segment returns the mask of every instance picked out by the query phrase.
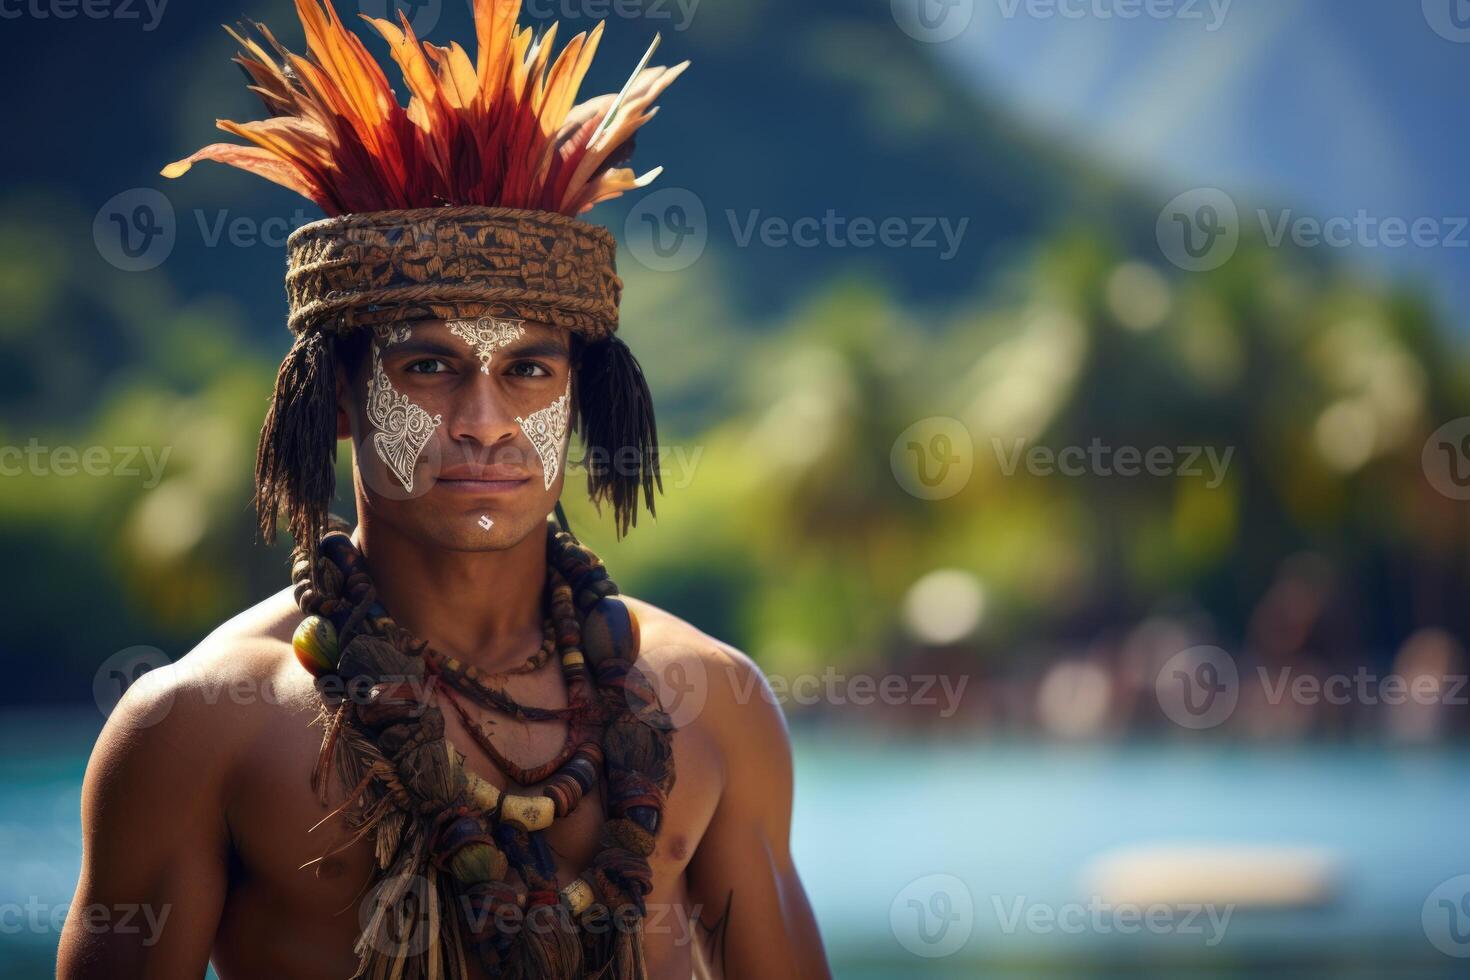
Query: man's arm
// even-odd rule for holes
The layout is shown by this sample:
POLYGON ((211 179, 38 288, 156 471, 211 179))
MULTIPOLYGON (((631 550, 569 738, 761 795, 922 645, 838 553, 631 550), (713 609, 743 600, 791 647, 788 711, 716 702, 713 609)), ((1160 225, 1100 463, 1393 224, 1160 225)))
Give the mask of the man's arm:
POLYGON ((82 806, 84 854, 81 878, 61 937, 57 980, 97 980, 117 978, 202 978, 206 969, 226 891, 229 839, 222 805, 227 733, 210 713, 218 709, 190 691, 177 666, 150 671, 126 693, 109 720, 92 755, 84 783, 82 806))
POLYGON ((792 755, 784 717, 760 669, 745 655, 725 647, 723 663, 711 665, 704 719, 724 755, 725 784, 717 808, 688 868, 690 900, 697 908, 698 946, 712 978, 745 978, 818 980, 830 976, 817 924, 791 857, 789 843, 793 796, 792 755))

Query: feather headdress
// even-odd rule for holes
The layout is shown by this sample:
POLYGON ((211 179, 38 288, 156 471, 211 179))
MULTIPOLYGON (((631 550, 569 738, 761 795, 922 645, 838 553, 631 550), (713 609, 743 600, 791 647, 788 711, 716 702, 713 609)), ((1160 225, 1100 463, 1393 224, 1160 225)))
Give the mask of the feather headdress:
POLYGON ((319 540, 334 490, 334 389, 339 337, 360 328, 418 319, 525 318, 567 328, 580 339, 575 396, 577 425, 591 460, 636 460, 635 466, 588 466, 588 491, 594 502, 610 502, 619 534, 635 522, 639 496, 652 513, 658 450, 651 398, 638 361, 615 334, 621 290, 610 232, 575 218, 597 204, 652 181, 661 167, 639 176, 626 166, 637 130, 656 115, 655 99, 689 66, 649 67, 657 36, 621 91, 575 103, 602 36, 603 24, 573 37, 553 60, 556 24, 539 36, 517 25, 521 0, 472 0, 477 50, 473 59, 457 42, 444 47, 420 41, 402 12, 398 23, 364 17, 387 43, 411 97, 402 106, 379 65, 327 0, 294 0, 308 46, 305 56, 289 52, 264 25, 254 25, 258 40, 230 31, 242 49, 236 58, 271 117, 255 122, 218 121, 218 127, 250 144, 212 144, 162 170, 165 177, 180 177, 201 159, 229 164, 296 191, 317 203, 329 217, 297 230, 288 241, 288 324, 298 339, 281 367, 256 462, 257 505, 263 537, 271 541, 282 509, 298 542, 319 540))
POLYGON ((237 58, 272 117, 254 122, 218 121, 217 126, 252 145, 213 144, 163 170, 164 177, 179 177, 199 160, 213 160, 243 169, 300 193, 318 204, 329 215, 457 205, 498 206, 576 215, 656 178, 661 167, 637 177, 625 163, 636 131, 655 116, 654 101, 689 65, 648 67, 657 36, 623 90, 576 104, 576 97, 602 37, 603 23, 572 38, 552 61, 556 23, 536 39, 531 28, 517 26, 521 0, 472 0, 478 47, 474 60, 457 42, 445 47, 419 41, 401 10, 399 23, 363 16, 386 41, 411 97, 406 107, 400 104, 386 76, 358 36, 348 30, 328 0, 295 0, 309 54, 290 53, 263 24, 254 25, 261 41, 230 31, 242 49, 237 58))

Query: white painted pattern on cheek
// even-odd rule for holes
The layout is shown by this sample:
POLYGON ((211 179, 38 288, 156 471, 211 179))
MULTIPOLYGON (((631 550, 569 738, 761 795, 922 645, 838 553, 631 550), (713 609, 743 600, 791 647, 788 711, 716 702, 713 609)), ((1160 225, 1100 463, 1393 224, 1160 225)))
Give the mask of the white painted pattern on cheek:
MULTIPOLYGON (((373 433, 373 445, 378 455, 409 492, 413 492, 414 472, 419 456, 442 421, 442 415, 431 415, 393 387, 383 368, 380 347, 375 343, 372 347, 373 369, 367 397, 366 411, 370 423, 380 431, 373 433)), ((388 343, 402 338, 396 334, 388 343)))
POLYGON ((562 455, 566 447, 568 433, 570 381, 569 375, 566 392, 550 405, 524 418, 518 416, 516 420, 536 451, 542 464, 545 489, 549 489, 560 471, 562 455))

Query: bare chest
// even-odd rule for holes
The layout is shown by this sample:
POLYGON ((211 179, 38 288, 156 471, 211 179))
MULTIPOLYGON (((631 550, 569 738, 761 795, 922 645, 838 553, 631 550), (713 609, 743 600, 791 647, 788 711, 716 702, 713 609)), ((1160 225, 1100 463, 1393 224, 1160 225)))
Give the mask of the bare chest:
MULTIPOLYGON (((305 978, 350 976, 356 964, 351 948, 371 912, 376 863, 370 840, 354 840, 346 819, 334 813, 346 791, 335 783, 325 804, 310 790, 310 777, 321 743, 321 730, 313 724, 312 693, 305 684, 297 696, 283 699, 280 724, 257 746, 230 799, 227 816, 232 844, 230 890, 217 942, 216 965, 222 977, 267 975, 305 978)), ((684 874, 714 811, 720 790, 717 769, 696 732, 677 732, 672 742, 677 776, 652 860, 653 884, 645 930, 645 949, 653 976, 689 977, 688 952, 692 932, 684 874)), ((566 743, 567 727, 561 722, 523 722, 468 705, 468 720, 508 760, 527 767, 556 756, 566 743)), ((556 865, 558 884, 570 883, 597 854, 603 822, 604 794, 595 786, 574 810, 542 834, 556 865)), ((447 737, 465 758, 465 768, 509 792, 535 792, 516 785, 490 761, 459 715, 432 686, 428 702, 441 709, 447 737)), ((555 707, 566 702, 557 677, 514 678, 507 686, 518 700, 555 707)))

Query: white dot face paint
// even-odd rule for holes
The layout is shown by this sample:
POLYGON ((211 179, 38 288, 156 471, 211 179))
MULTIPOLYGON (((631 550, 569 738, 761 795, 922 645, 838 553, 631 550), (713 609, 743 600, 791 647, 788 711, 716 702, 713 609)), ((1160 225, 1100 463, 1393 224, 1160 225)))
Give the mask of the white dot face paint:
POLYGON ((445 321, 451 333, 472 348, 481 363, 481 373, 488 374, 494 351, 509 345, 525 333, 524 320, 498 318, 484 315, 477 320, 445 321))
POLYGON ((568 377, 567 390, 552 404, 523 418, 517 416, 516 420, 536 451, 542 463, 545 489, 549 489, 559 473, 563 455, 566 448, 570 410, 569 398, 570 390, 570 377, 568 377))
POLYGON ((414 472, 419 456, 442 421, 442 415, 431 415, 393 387, 382 366, 381 348, 408 338, 410 327, 403 326, 378 330, 379 343, 372 344, 373 369, 367 396, 366 411, 370 423, 380 431, 373 433, 373 444, 376 452, 409 493, 413 492, 414 472))

